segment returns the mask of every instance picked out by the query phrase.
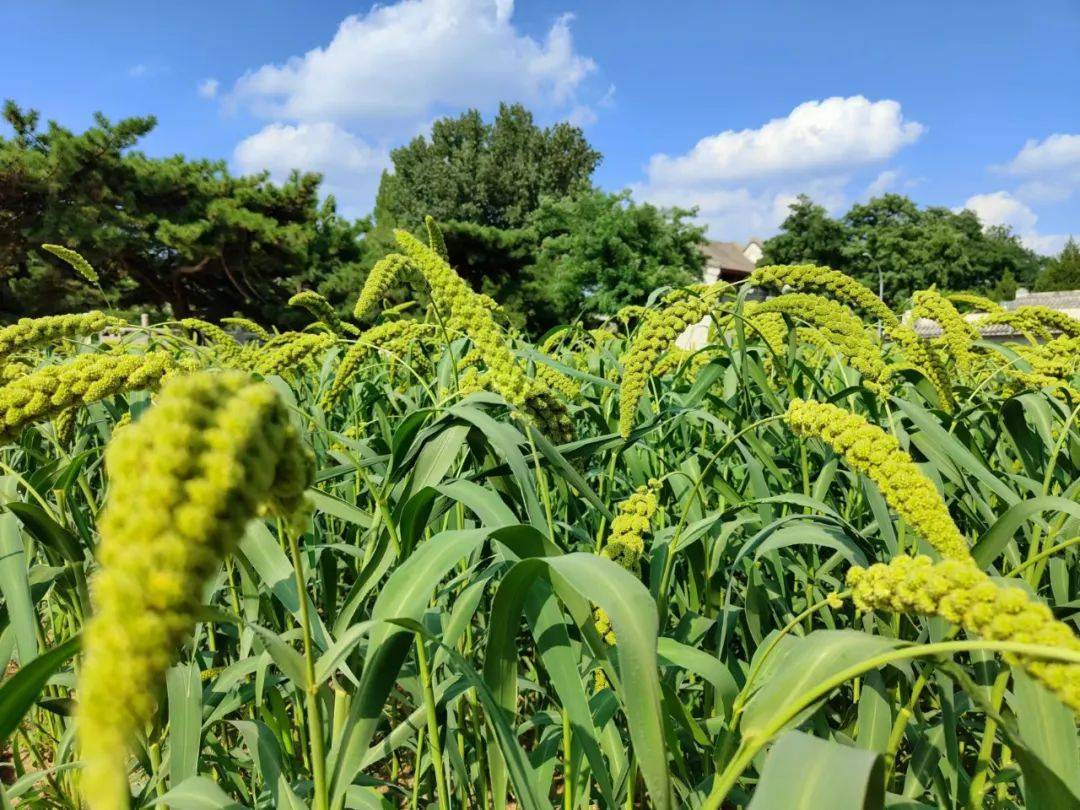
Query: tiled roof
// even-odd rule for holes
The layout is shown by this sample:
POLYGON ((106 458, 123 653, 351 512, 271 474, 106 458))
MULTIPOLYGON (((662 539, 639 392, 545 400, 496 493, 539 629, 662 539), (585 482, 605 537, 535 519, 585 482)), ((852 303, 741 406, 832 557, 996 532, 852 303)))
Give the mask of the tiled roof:
MULTIPOLYGON (((1023 293, 1013 300, 1002 302, 1002 307, 1007 310, 1014 310, 1022 306, 1041 306, 1062 312, 1080 321, 1080 290, 1040 293, 1023 293)), ((979 328, 982 337, 1020 337, 1019 333, 1010 326, 1002 324, 992 324, 979 328)), ((915 332, 922 337, 929 338, 939 337, 942 333, 940 326, 934 321, 920 318, 913 326, 915 332)), ((984 313, 968 313, 963 317, 970 322, 976 322, 984 313)))
POLYGON ((720 268, 726 275, 748 275, 754 270, 755 264, 743 254, 743 249, 735 242, 708 242, 701 248, 705 258, 707 267, 720 268))
POLYGON ((1061 311, 1068 312, 1072 310, 1080 311, 1080 290, 1070 290, 1068 291, 1061 291, 1037 293, 1029 293, 1021 295, 1012 301, 1003 302, 1003 307, 1008 310, 1012 310, 1022 306, 1042 306, 1061 311))
MULTIPOLYGON (((936 321, 920 318, 914 325, 914 330, 920 337, 927 338, 941 337, 943 331, 936 321)), ((1010 326, 1002 324, 993 324, 979 328, 980 334, 984 337, 1002 337, 1019 336, 1019 333, 1010 326)), ((966 321, 975 322, 984 313, 969 313, 964 316, 966 321)))

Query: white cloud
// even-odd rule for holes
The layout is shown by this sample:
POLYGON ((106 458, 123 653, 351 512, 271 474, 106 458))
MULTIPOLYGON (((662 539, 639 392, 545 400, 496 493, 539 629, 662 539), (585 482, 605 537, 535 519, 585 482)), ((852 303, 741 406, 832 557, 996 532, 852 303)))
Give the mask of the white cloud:
POLYGON ((272 124, 240 142, 234 152, 233 161, 237 169, 244 172, 270 171, 272 179, 281 182, 294 169, 324 173, 326 179, 326 190, 337 197, 345 214, 356 216, 366 212, 375 193, 381 172, 389 163, 388 155, 383 151, 372 147, 356 136, 330 122, 290 125, 278 123, 272 124))
POLYGON ((1059 253, 1066 241, 1068 236, 1059 234, 1040 234, 1037 230, 1038 217, 1030 207, 1007 191, 997 191, 992 193, 970 196, 961 208, 970 210, 977 214, 984 227, 999 226, 1008 226, 1018 235, 1025 246, 1041 254, 1048 255, 1059 253))
POLYGON ((1017 194, 1024 199, 1039 202, 1059 202, 1069 198, 1080 182, 1080 134, 1055 133, 1041 140, 1029 139, 1014 158, 1009 163, 994 168, 998 171, 1026 180, 1017 190, 1017 194))
POLYGON ((1030 202, 1040 203, 1063 202, 1071 196, 1075 186, 1070 182, 1065 183, 1041 180, 1033 180, 1022 184, 1016 190, 1017 196, 1030 202))
POLYGON ((1031 233, 1021 236, 1021 240, 1025 246, 1041 255, 1048 256, 1055 256, 1060 254, 1070 236, 1066 234, 1046 234, 1031 233))
MULTIPOLYGON (((766 236, 776 231, 798 193, 805 193, 835 213, 849 203, 848 185, 916 140, 927 130, 921 123, 905 120, 899 103, 892 100, 871 101, 862 96, 807 101, 794 108, 787 116, 769 121, 758 128, 724 131, 701 139, 684 155, 655 154, 647 164, 647 180, 635 188, 639 194, 661 205, 699 206, 699 218, 714 238, 741 240, 753 235, 766 236)), ((870 193, 887 188, 897 181, 899 170, 882 170, 868 187, 870 193)))
POLYGON ((149 74, 149 68, 146 64, 140 63, 130 67, 128 70, 129 77, 134 78, 142 78, 149 74))
POLYGON ((1023 176, 1035 176, 1053 174, 1064 172, 1075 178, 1080 178, 1080 134, 1064 134, 1058 133, 1049 136, 1041 141, 1029 139, 1017 155, 1007 166, 1007 170, 1013 174, 1023 176))
POLYGON ((662 154, 652 156, 648 169, 649 182, 661 185, 683 184, 696 185, 798 175, 811 175, 825 171, 843 170, 880 162, 891 157, 902 148, 918 139, 926 128, 921 124, 903 119, 900 104, 894 100, 870 101, 861 95, 847 98, 835 97, 801 103, 786 117, 773 119, 757 129, 729 130, 703 138, 687 154, 675 157, 662 154))
POLYGON ((594 61, 575 52, 570 29, 571 15, 556 18, 542 41, 518 32, 512 22, 513 0, 402 0, 391 5, 377 5, 365 14, 346 17, 330 43, 280 64, 268 64, 245 74, 235 83, 232 98, 264 116, 304 122, 346 121, 364 125, 361 130, 370 132, 377 122, 422 120, 441 108, 486 107, 502 100, 518 100, 536 107, 574 107, 577 88, 595 68, 594 61))
POLYGON ((867 187, 866 194, 869 198, 873 198, 881 196, 895 186, 900 174, 899 170, 889 169, 881 172, 867 187))
POLYGON ((217 95, 219 88, 219 81, 214 78, 208 78, 198 83, 197 90, 199 96, 206 99, 214 99, 217 95))
POLYGON ((584 129, 594 124, 598 120, 598 116, 594 108, 588 105, 578 105, 570 111, 565 120, 572 125, 584 129))
POLYGON ((993 193, 970 196, 965 202, 963 208, 975 212, 984 226, 997 226, 1004 225, 1012 228, 1018 232, 1027 232, 1033 230, 1037 221, 1037 215, 1025 204, 1006 191, 998 191, 993 193))

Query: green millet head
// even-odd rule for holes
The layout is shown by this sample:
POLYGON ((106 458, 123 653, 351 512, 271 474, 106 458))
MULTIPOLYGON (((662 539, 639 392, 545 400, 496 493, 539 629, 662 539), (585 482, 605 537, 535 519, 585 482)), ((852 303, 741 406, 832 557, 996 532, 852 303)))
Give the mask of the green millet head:
POLYGON ((912 297, 912 305, 911 316, 914 320, 925 319, 936 322, 942 330, 944 344, 949 355, 959 370, 966 373, 972 368, 972 345, 979 337, 978 331, 969 323, 963 317, 949 300, 933 289, 916 292, 912 297))
POLYGON ((968 545, 950 515, 942 496, 891 434, 868 422, 861 416, 831 404, 793 399, 784 418, 799 436, 819 438, 826 442, 854 469, 870 478, 878 487, 891 507, 944 558, 971 561, 968 545))
POLYGON ((340 334, 345 330, 345 326, 328 300, 324 296, 314 291, 306 290, 293 295, 289 300, 289 305, 304 308, 318 320, 325 324, 332 332, 340 334))
POLYGON ((657 492, 660 486, 660 481, 652 480, 648 484, 638 487, 632 495, 618 505, 616 514, 601 554, 631 571, 636 571, 645 550, 644 538, 650 533, 652 520, 656 513, 659 505, 657 492))
POLYGON ((382 353, 391 362, 396 362, 409 353, 412 348, 435 329, 434 325, 413 321, 395 320, 380 324, 362 333, 346 352, 340 362, 329 390, 324 397, 322 404, 324 409, 330 409, 348 389, 364 361, 369 357, 377 353, 382 353))
MULTIPOLYGON (((619 504, 601 555, 615 562, 625 569, 637 573, 645 548, 644 541, 651 529, 651 522, 658 509, 658 493, 662 482, 652 478, 648 483, 637 488, 633 494, 619 504)), ((617 640, 609 616, 597 606, 593 612, 596 629, 608 645, 615 645, 617 640)))
POLYGON ((153 406, 135 423, 116 432, 105 453, 110 495, 100 520, 99 569, 93 581, 94 614, 84 632, 85 661, 78 681, 78 732, 84 765, 83 796, 90 810, 122 810, 128 804, 127 753, 132 740, 152 714, 159 685, 195 620, 203 585, 242 535, 248 521, 265 512, 302 519, 307 509, 304 493, 313 477, 313 460, 290 423, 286 409, 273 388, 236 371, 199 373, 170 380, 153 406))
MULTIPOLYGON (((861 373, 867 386, 876 391, 880 391, 886 386, 889 374, 878 347, 860 319, 845 305, 816 294, 802 293, 787 293, 759 304, 750 309, 756 319, 769 314, 786 315, 798 321, 808 323, 816 334, 808 335, 808 342, 823 346, 829 350, 833 350, 846 359, 850 365, 861 373)), ((766 324, 766 328, 775 330, 775 326, 766 324)))
POLYGON ((248 318, 238 316, 236 317, 221 318, 221 323, 225 324, 250 333, 262 341, 268 341, 273 337, 268 330, 256 322, 248 318))
POLYGON ((184 318, 179 323, 186 329, 200 333, 211 348, 215 360, 227 367, 238 367, 241 361, 243 348, 232 336, 216 325, 197 318, 184 318))
POLYGON ((301 333, 271 351, 261 353, 254 365, 254 370, 263 376, 283 375, 303 364, 318 358, 336 344, 336 337, 331 334, 313 334, 301 333))
POLYGON ((870 316, 888 326, 898 323, 896 316, 880 298, 852 277, 830 268, 812 265, 771 265, 756 268, 751 275, 749 283, 781 289, 788 287, 797 292, 816 293, 843 303, 856 311, 870 316))
POLYGON ((68 264, 82 278, 92 284, 98 284, 99 277, 96 271, 85 258, 75 251, 60 245, 52 244, 42 244, 42 249, 56 256, 68 264))
POLYGON ((484 385, 502 396, 512 407, 528 416, 544 433, 557 442, 564 443, 573 437, 573 425, 566 406, 554 396, 544 383, 530 378, 515 357, 502 331, 496 323, 488 306, 436 252, 407 232, 397 231, 395 235, 400 248, 428 284, 433 303, 449 328, 462 332, 469 337, 487 369, 484 375, 484 385))
POLYGON ((385 298, 390 289, 409 265, 409 259, 399 254, 391 254, 378 261, 372 268, 367 277, 354 309, 353 317, 357 319, 363 318, 375 309, 385 298))
POLYGON ((1053 310, 1043 306, 1020 306, 1013 310, 992 312, 976 322, 976 326, 1003 325, 1008 326, 1034 339, 1047 341, 1058 335, 1069 337, 1080 337, 1080 320, 1073 318, 1066 313, 1053 310))
POLYGON ((46 366, 10 382, 0 389, 0 443, 13 441, 31 424, 53 418, 69 408, 80 407, 105 398, 131 391, 157 388, 165 376, 177 370, 177 363, 165 352, 155 351, 140 355, 82 354, 62 364, 46 366))
POLYGON ((657 310, 649 312, 638 327, 627 349, 621 358, 622 372, 619 394, 619 432, 624 438, 630 435, 641 398, 660 358, 675 345, 675 341, 688 327, 701 321, 713 308, 718 297, 731 287, 725 283, 720 282, 713 285, 694 285, 690 288, 673 290, 665 296, 657 310))
POLYGON ((1003 309, 997 302, 980 295, 964 293, 952 293, 945 296, 954 306, 961 305, 968 307, 974 311, 988 313, 1003 311, 1003 309))
POLYGON ((20 319, 15 323, 0 329, 0 359, 35 346, 47 346, 61 341, 95 334, 110 326, 118 325, 122 322, 97 311, 91 311, 86 313, 20 319))
POLYGON ((890 371, 905 367, 914 368, 924 375, 931 384, 937 396, 939 407, 946 412, 952 412, 955 407, 955 399, 948 373, 939 359, 934 349, 911 328, 903 324, 897 324, 885 330, 886 335, 893 341, 903 354, 904 362, 890 366, 890 371))
POLYGON ((427 233, 429 247, 445 261, 449 262, 449 255, 443 233, 433 216, 427 215, 424 220, 427 233))
POLYGON ((1022 321, 1041 328, 1051 334, 1060 334, 1075 338, 1080 337, 1080 321, 1064 312, 1038 305, 1020 306, 1013 311, 1022 321))
MULTIPOLYGON (((878 563, 867 568, 853 567, 848 571, 847 580, 855 606, 863 611, 884 610, 899 613, 941 617, 984 639, 1039 645, 1080 652, 1080 638, 1063 622, 1056 620, 1048 607, 1033 598, 1022 588, 999 586, 970 561, 946 560, 935 564, 926 556, 912 557, 900 556, 886 564, 878 563)), ((1080 712, 1080 665, 1027 659, 1008 654, 1005 659, 1020 664, 1051 690, 1079 716, 1080 712)))
POLYGON ((1061 335, 1045 343, 1035 346, 1018 345, 1015 350, 1029 363, 1032 373, 1055 377, 1065 382, 1071 381, 1080 371, 1080 337, 1072 337, 1061 335))

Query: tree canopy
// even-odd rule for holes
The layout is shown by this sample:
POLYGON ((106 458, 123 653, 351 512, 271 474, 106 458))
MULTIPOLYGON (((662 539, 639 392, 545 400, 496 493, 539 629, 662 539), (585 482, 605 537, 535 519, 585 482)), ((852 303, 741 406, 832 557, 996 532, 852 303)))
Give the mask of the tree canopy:
POLYGON ((580 313, 611 314, 627 304, 643 302, 652 291, 661 287, 685 285, 700 280, 704 262, 700 247, 704 240, 703 229, 690 223, 691 210, 661 209, 651 205, 633 203, 628 192, 615 194, 593 191, 570 198, 544 200, 530 218, 530 228, 535 232, 537 248, 533 263, 526 268, 530 323, 549 325, 571 321, 580 313))
POLYGON ((273 184, 267 174, 233 177, 222 161, 190 160, 180 156, 153 158, 132 149, 155 125, 154 117, 130 118, 113 123, 99 113, 88 130, 79 134, 52 122, 41 131, 37 114, 7 102, 3 115, 15 134, 0 144, 0 309, 17 315, 42 314, 101 304, 96 292, 79 283, 59 261, 38 249, 43 242, 59 243, 79 250, 98 270, 111 305, 122 309, 220 316, 242 311, 276 321, 286 316, 284 301, 304 283, 313 284, 361 258, 359 237, 367 223, 350 223, 337 215, 333 198, 320 202, 320 175, 294 173, 284 184, 273 184))
POLYGON ((476 110, 434 122, 430 136, 421 136, 390 153, 394 169, 383 174, 374 210, 374 227, 367 240, 367 264, 393 249, 391 230, 399 226, 420 233, 424 215, 432 214, 441 224, 453 265, 475 288, 496 298, 516 323, 537 332, 586 310, 595 314, 611 312, 628 302, 641 302, 656 286, 687 283, 701 277, 702 258, 698 249, 703 233, 688 221, 693 212, 635 204, 627 193, 611 194, 594 189, 590 178, 601 157, 579 129, 563 122, 541 129, 523 106, 503 104, 490 124, 476 110))
POLYGON ((541 130, 534 122, 532 114, 519 104, 501 105, 492 123, 485 123, 477 109, 435 121, 429 136, 420 136, 391 152, 394 170, 383 174, 375 214, 377 226, 418 228, 427 214, 441 221, 457 221, 504 229, 522 227, 544 197, 562 198, 589 189, 592 173, 601 160, 601 154, 589 145, 580 129, 563 122, 541 130))
POLYGON ((966 290, 993 293, 1009 277, 1021 284, 1031 284, 1041 269, 1042 259, 1021 244, 1016 236, 1003 227, 984 228, 974 212, 967 210, 957 213, 942 207, 919 208, 911 199, 898 194, 888 194, 853 206, 842 218, 832 219, 823 208, 804 195, 793 204, 779 234, 765 242, 763 263, 814 263, 826 265, 852 275, 876 291, 880 275, 887 301, 900 303, 916 290, 934 285, 952 291, 966 290))
POLYGON ((1069 238, 1058 257, 1051 259, 1036 280, 1035 290, 1042 291, 1080 290, 1080 248, 1075 239, 1069 238))

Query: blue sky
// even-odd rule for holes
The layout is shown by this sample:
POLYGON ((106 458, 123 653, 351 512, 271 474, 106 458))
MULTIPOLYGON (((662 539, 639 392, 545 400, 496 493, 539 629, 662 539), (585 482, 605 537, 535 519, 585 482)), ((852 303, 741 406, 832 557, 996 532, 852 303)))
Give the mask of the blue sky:
POLYGON ((523 100, 545 124, 565 118, 580 124, 605 157, 596 180, 610 190, 631 187, 637 197, 668 205, 698 205, 713 238, 738 239, 774 233, 792 196, 805 191, 835 212, 883 190, 896 190, 926 204, 975 208, 986 222, 1010 224, 1033 248, 1052 253, 1069 234, 1080 235, 1080 0, 870 3, 860 2, 729 2, 406 0, 381 4, 273 0, 85 3, 7 0, 0 9, 6 43, 0 54, 0 94, 73 128, 84 128, 96 109, 113 118, 153 112, 160 124, 142 147, 150 153, 224 158, 237 170, 269 169, 279 177, 292 167, 321 171, 347 213, 366 214, 390 149, 427 128, 434 118, 475 105, 488 113, 502 100, 523 100))

